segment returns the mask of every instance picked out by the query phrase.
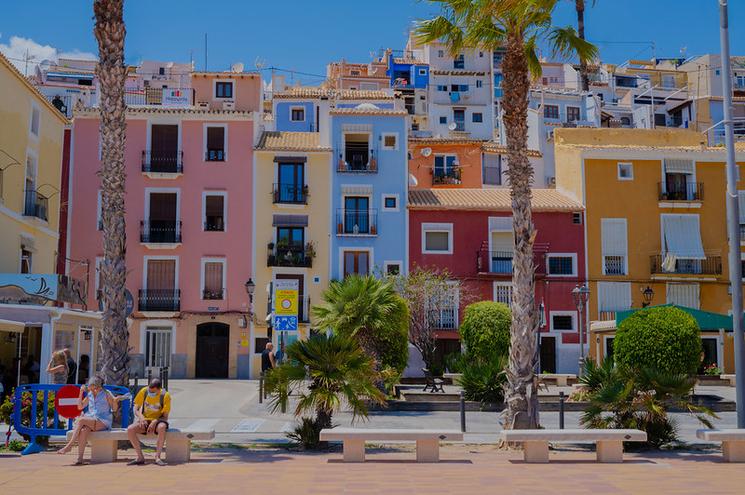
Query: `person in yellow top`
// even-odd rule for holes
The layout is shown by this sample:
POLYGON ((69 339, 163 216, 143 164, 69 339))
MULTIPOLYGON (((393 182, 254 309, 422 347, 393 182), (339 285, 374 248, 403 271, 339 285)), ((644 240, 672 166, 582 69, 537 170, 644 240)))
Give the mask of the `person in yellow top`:
POLYGON ((144 387, 139 391, 134 400, 134 420, 127 430, 128 437, 138 457, 127 464, 132 465, 144 465, 145 461, 137 435, 142 434, 146 435, 157 434, 157 441, 155 459, 156 464, 162 466, 166 465, 161 456, 168 427, 168 418, 171 408, 171 398, 169 393, 163 389, 160 379, 155 378, 150 381, 148 387, 144 387))

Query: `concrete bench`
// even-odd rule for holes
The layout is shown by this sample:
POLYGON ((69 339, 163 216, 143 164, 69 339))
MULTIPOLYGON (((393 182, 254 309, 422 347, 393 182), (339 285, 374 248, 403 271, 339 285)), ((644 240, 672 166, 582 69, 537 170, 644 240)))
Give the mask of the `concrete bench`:
MULTIPOLYGON (((214 439, 214 430, 206 431, 183 431, 176 429, 168 429, 166 436, 165 450, 167 463, 182 463, 190 461, 191 445, 191 440, 202 441, 214 439)), ((88 440, 91 447, 91 462, 96 463, 116 462, 117 458, 117 441, 128 440, 126 429, 115 429, 105 431, 93 432, 88 435, 88 440)), ((138 438, 156 441, 157 437, 153 435, 145 436, 140 434, 138 438)), ((72 431, 67 431, 68 441, 72 435, 72 431)))
POLYGON ((696 432, 697 438, 702 440, 722 443, 722 449, 723 457, 725 462, 745 462, 745 429, 701 429, 696 432))
POLYGON ((734 374, 720 374, 720 379, 728 383, 727 384, 727 385, 732 387, 736 386, 736 375, 734 374))
POLYGON ((539 430, 504 430, 500 432, 501 441, 523 443, 525 463, 547 463, 549 459, 548 442, 596 443, 597 461, 604 463, 618 463, 623 462, 623 442, 628 441, 642 442, 647 440, 647 435, 643 431, 631 429, 543 429, 539 430))
POLYGON ((365 462, 365 441, 416 441, 416 462, 439 462, 439 441, 463 441, 463 432, 450 430, 388 429, 333 428, 335 429, 323 429, 320 434, 320 441, 343 441, 343 462, 365 462))
POLYGON ((576 382, 577 378, 576 374, 566 374, 546 373, 539 375, 539 376, 542 381, 549 382, 555 382, 556 386, 565 387, 569 386, 569 381, 576 382))

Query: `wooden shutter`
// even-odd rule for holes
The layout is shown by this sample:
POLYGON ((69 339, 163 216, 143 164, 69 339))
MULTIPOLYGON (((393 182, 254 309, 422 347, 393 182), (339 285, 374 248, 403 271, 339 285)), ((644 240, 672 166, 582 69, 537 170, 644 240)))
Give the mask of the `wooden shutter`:
POLYGON ((207 127, 207 146, 208 150, 224 150, 224 133, 225 129, 222 127, 207 127))
POLYGON ((204 290, 211 292, 216 293, 222 290, 223 286, 223 262, 205 262, 205 272, 204 276, 205 282, 204 290))
POLYGON ((206 196, 205 212, 207 217, 223 217, 224 213, 224 196, 218 195, 212 196, 206 196))
POLYGON ((171 290, 175 289, 175 278, 176 260, 147 260, 147 286, 148 290, 171 290))

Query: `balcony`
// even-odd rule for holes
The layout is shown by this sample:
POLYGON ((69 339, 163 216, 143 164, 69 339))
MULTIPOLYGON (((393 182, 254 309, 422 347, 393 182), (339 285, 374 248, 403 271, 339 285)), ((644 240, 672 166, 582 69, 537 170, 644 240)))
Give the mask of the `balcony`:
POLYGON ((223 300, 224 298, 225 288, 215 289, 210 289, 204 288, 202 292, 202 300, 223 300))
POLYGON ((312 243, 308 242, 305 246, 299 245, 276 245, 270 242, 267 246, 267 267, 291 267, 312 268, 312 261, 315 256, 315 251, 312 243))
POLYGON ((173 220, 151 220, 140 222, 140 237, 142 243, 151 244, 177 244, 182 242, 181 221, 173 220))
POLYGON ((376 236, 378 232, 377 225, 377 210, 373 209, 365 210, 353 210, 337 209, 336 219, 337 225, 337 236, 376 236))
POLYGON ((224 149, 208 149, 205 153, 205 161, 212 162, 224 162, 226 155, 224 149))
POLYGON ((173 150, 142 150, 142 173, 172 174, 179 174, 183 173, 183 151, 173 150))
POLYGON ((342 173, 377 173, 378 170, 375 150, 371 149, 364 151, 360 151, 352 149, 348 149, 343 152, 337 152, 338 157, 337 172, 342 173))
POLYGON ((433 170, 433 177, 432 181, 433 185, 457 185, 461 184, 461 167, 455 167, 450 169, 442 170, 433 170))
POLYGON ((704 184, 700 183, 668 184, 660 182, 658 185, 658 197, 660 201, 703 201, 704 184))
MULTIPOLYGON (((478 274, 492 276, 498 278, 507 277, 511 277, 513 272, 513 266, 514 252, 510 251, 492 251, 488 249, 488 243, 484 242, 482 247, 477 253, 476 267, 478 274)), ((536 276, 546 276, 546 263, 545 256, 548 249, 547 245, 534 244, 533 262, 536 276)))
POLYGON ((143 289, 139 290, 138 305, 139 312, 176 312, 180 311, 180 290, 176 289, 143 289))
MULTIPOLYGON (((124 94, 125 104, 128 106, 157 106, 173 108, 187 108, 193 106, 194 102, 194 90, 191 88, 126 88, 124 94)), ((100 91, 91 91, 91 100, 94 106, 100 106, 100 91)))
POLYGON ((279 183, 274 183, 272 192, 273 196, 273 204, 307 204, 308 190, 308 186, 306 185, 287 184, 279 183))
POLYGON ((668 260, 666 256, 660 255, 652 255, 650 261, 650 268, 651 274, 664 275, 722 275, 722 263, 721 256, 706 255, 704 259, 671 258, 668 260))
POLYGON ((25 190, 24 212, 24 216, 35 217, 45 221, 48 221, 48 198, 33 190, 25 190))

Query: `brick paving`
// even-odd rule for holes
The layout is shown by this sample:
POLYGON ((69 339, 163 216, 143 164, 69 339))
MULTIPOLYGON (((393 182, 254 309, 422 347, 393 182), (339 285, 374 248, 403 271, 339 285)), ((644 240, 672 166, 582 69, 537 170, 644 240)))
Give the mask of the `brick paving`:
POLYGON ((74 455, 61 456, 50 452, 26 457, 0 456, 0 494, 107 494, 140 493, 159 494, 217 494, 221 493, 294 494, 479 494, 621 494, 745 494, 745 470, 742 465, 722 463, 719 451, 704 452, 630 453, 623 465, 594 463, 594 451, 552 451, 550 465, 529 465, 522 462, 520 452, 503 452, 491 446, 445 445, 441 451, 440 464, 418 464, 413 461, 414 451, 406 446, 387 449, 370 449, 366 464, 343 464, 339 452, 311 454, 272 448, 240 449, 210 449, 194 453, 190 464, 161 467, 150 464, 146 466, 126 466, 126 462, 132 455, 131 451, 121 453, 122 460, 114 464, 73 466, 74 455))

